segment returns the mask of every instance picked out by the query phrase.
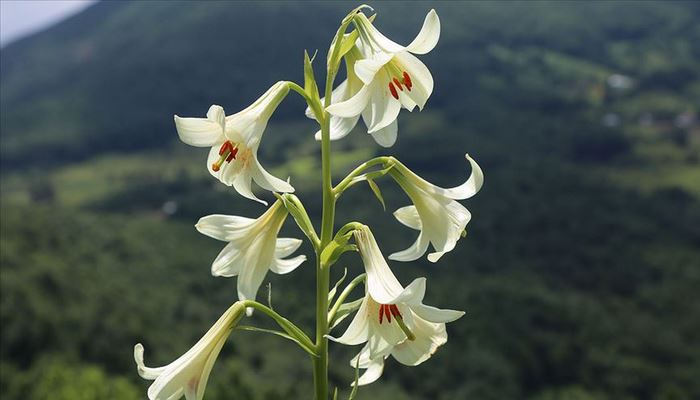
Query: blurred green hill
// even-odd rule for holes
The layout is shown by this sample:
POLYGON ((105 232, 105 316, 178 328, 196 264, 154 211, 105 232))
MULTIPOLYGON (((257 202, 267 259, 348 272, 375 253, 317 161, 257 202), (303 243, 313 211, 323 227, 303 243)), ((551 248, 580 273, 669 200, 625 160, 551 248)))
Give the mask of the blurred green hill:
MULTIPOLYGON (((474 216, 467 238, 437 266, 424 261, 391 265, 403 282, 427 275, 429 304, 467 310, 467 316, 449 326, 450 341, 428 362, 412 369, 390 362, 381 381, 360 391, 361 399, 616 399, 691 399, 700 397, 700 173, 700 5, 692 2, 616 2, 398 3, 374 3, 381 29, 402 44, 411 41, 428 9, 434 6, 442 19, 442 39, 434 51, 422 58, 434 74, 436 89, 424 112, 400 115, 399 141, 389 152, 378 148, 360 129, 334 146, 337 179, 373 154, 394 154, 417 172, 440 185, 457 184, 468 172, 462 155, 468 151, 487 172, 484 190, 466 204, 474 216)), ((231 113, 244 107, 277 79, 301 80, 303 49, 324 53, 340 19, 353 3, 101 2, 49 29, 0 50, 0 189, 1 212, 0 253, 0 397, 10 399, 143 399, 147 383, 137 377, 131 354, 133 343, 144 342, 148 364, 167 363, 186 350, 235 298, 235 280, 210 277, 209 266, 221 246, 192 229, 198 218, 211 212, 256 216, 264 210, 218 185, 204 168, 206 151, 178 143, 171 115, 198 116, 215 102, 231 113)), ((235 331, 212 374, 206 399, 308 399, 311 373, 306 355, 276 338, 235 331)), ((289 176, 313 216, 320 215, 318 147, 312 123, 301 118, 304 103, 290 95, 264 135, 260 158, 279 176, 289 176)), ((338 222, 351 218, 370 223, 386 254, 406 247, 415 239, 375 202, 368 188, 357 187, 339 202, 338 222)), ((309 263, 287 277, 270 276, 274 308, 312 328, 313 271, 309 263)), ((334 348, 333 384, 345 388, 355 372, 346 364, 356 349, 334 348)), ((390 212, 409 201, 388 181, 379 181, 390 212)), ((350 256, 333 275, 361 270, 359 259, 350 256)), ((286 234, 299 236, 288 222, 286 234)))

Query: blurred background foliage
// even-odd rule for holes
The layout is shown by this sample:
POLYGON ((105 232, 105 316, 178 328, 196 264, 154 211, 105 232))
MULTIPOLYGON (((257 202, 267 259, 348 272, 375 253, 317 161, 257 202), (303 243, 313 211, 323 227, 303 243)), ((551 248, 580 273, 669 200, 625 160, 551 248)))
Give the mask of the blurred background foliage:
MULTIPOLYGON (((487 172, 484 190, 466 204, 474 216, 466 238, 436 266, 424 261, 391 264, 402 281, 429 275, 428 303, 467 311, 467 316, 449 326, 450 341, 427 363, 410 369, 390 360, 381 381, 360 391, 360 398, 405 399, 668 400, 700 398, 700 129, 698 118, 700 96, 700 3, 694 2, 447 2, 443 3, 376 3, 378 27, 402 44, 412 39, 429 7, 436 7, 444 26, 439 46, 423 59, 435 76, 436 89, 425 112, 401 115, 399 142, 389 151, 379 148, 360 130, 333 146, 338 178, 368 156, 392 153, 423 176, 443 186, 459 183, 468 173, 463 154, 469 151, 487 172)), ((258 216, 263 208, 236 195, 209 176, 204 165, 206 151, 185 146, 177 141, 171 115, 200 116, 215 102, 231 113, 243 108, 277 79, 301 80, 303 49, 324 53, 340 19, 354 3, 102 2, 51 28, 1 49, 1 210, 0 395, 5 399, 144 399, 147 383, 136 375, 131 346, 143 341, 148 364, 166 364, 187 350, 235 298, 235 280, 210 277, 209 264, 222 245, 195 232, 196 219, 211 212, 258 216)), ((311 374, 306 354, 279 338, 235 331, 214 368, 206 399, 288 399, 309 397, 311 374)), ((320 215, 319 152, 312 123, 302 119, 303 102, 291 95, 275 116, 263 140, 261 158, 278 176, 289 176, 314 218, 320 215)), ((339 202, 338 222, 351 218, 370 223, 386 254, 409 246, 415 234, 404 229, 373 200, 372 192, 358 185, 339 202)), ((273 307, 312 331, 314 266, 309 262, 285 278, 270 275, 273 307)), ((355 349, 333 347, 332 383, 345 391, 355 372, 347 363, 355 349)), ((409 202, 390 181, 380 181, 390 211, 409 202)), ((358 257, 347 257, 333 274, 339 278, 345 266, 355 275, 362 270, 358 257)), ((266 327, 268 322, 256 314, 253 323, 266 327)), ((299 236, 288 221, 287 234, 299 236)))

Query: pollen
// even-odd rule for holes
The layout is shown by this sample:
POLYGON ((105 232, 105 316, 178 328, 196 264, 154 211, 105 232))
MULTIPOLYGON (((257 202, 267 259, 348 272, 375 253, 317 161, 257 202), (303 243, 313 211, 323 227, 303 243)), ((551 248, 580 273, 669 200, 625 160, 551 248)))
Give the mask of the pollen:
POLYGON ((389 86, 389 89, 393 97, 398 100, 399 98, 398 93, 393 83, 391 81, 388 86, 389 86))
POLYGON ((216 162, 212 164, 212 171, 218 172, 224 162, 229 163, 236 158, 239 150, 237 145, 234 144, 230 141, 226 141, 220 146, 219 153, 220 157, 216 162))
POLYGON ((403 73, 403 82, 406 86, 409 92, 412 88, 412 81, 410 76, 405 70, 403 73))

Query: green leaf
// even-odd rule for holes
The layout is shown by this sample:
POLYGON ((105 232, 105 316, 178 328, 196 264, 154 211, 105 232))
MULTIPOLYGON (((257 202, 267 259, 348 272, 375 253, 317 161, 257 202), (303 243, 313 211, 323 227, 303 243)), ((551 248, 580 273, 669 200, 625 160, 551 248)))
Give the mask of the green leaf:
POLYGON ((345 268, 342 277, 337 281, 333 287, 329 292, 328 297, 328 301, 330 304, 333 300, 339 286, 345 279, 347 275, 347 268, 345 268))
POLYGON ((312 103, 320 104, 320 99, 317 85, 314 74, 312 63, 307 51, 305 49, 304 54, 304 90, 307 94, 312 100, 312 103))
POLYGON ((367 182, 373 192, 378 200, 379 200, 384 210, 385 212, 386 210, 386 206, 382 195, 380 190, 378 186, 372 179, 368 178, 367 177, 367 182))
POLYGON ((308 353, 314 357, 317 357, 316 353, 311 349, 307 347, 297 339, 283 332, 275 330, 246 325, 238 325, 235 329, 258 332, 273 334, 292 341, 296 343, 303 349, 308 353))

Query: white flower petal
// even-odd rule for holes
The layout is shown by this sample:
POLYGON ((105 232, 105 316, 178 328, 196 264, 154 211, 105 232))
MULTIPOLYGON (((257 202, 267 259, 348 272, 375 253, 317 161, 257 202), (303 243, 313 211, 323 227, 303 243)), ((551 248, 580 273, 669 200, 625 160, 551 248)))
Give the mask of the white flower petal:
POLYGON ((386 52, 394 53, 405 50, 405 47, 398 44, 384 36, 369 20, 363 13, 358 13, 356 17, 362 30, 372 42, 386 52))
POLYGON ((253 194, 252 189, 251 183, 252 179, 250 172, 244 169, 240 169, 237 174, 231 174, 229 175, 225 173, 223 182, 226 183, 230 179, 231 184, 238 193, 244 197, 261 203, 266 206, 269 204, 265 201, 260 199, 253 194))
POLYGON ((356 345, 368 341, 369 330, 368 309, 369 300, 366 296, 360 307, 344 333, 340 337, 336 338, 329 336, 328 338, 336 342, 348 345, 356 345))
POLYGON ((443 323, 452 322, 462 317, 465 313, 461 311, 445 309, 441 309, 423 304, 411 305, 412 311, 421 318, 434 323, 443 323))
POLYGON ((241 250, 235 241, 226 245, 220 252, 212 263, 211 272, 213 276, 230 277, 239 275, 242 267, 243 267, 241 260, 241 250))
POLYGON ((393 214, 397 220, 406 226, 415 230, 421 230, 422 226, 421 220, 419 215, 415 206, 412 205, 399 208, 393 214))
POLYGON ((444 324, 436 324, 425 321, 419 318, 414 318, 414 322, 411 328, 417 339, 411 341, 407 340, 398 345, 393 349, 391 354, 396 360, 405 365, 412 366, 420 364, 430 358, 434 354, 438 347, 447 342, 447 334, 444 324))
POLYGON ((159 376, 165 371, 167 367, 160 367, 154 368, 146 367, 144 363, 144 349, 143 344, 139 343, 134 346, 134 358, 137 365, 137 371, 140 376, 145 379, 152 380, 156 379, 159 376))
POLYGON ((429 240, 422 231, 413 245, 406 249, 398 252, 392 253, 388 258, 395 261, 408 262, 416 260, 423 256, 427 250, 430 242, 429 240))
POLYGON ((262 167, 256 156, 254 156, 254 163, 251 167, 250 171, 251 171, 252 178, 258 185, 267 190, 284 193, 290 193, 294 192, 294 188, 288 182, 273 176, 262 167))
MULTIPOLYGON (((224 130, 223 126, 207 118, 185 118, 175 115, 174 119, 176 127, 180 140, 187 144, 198 147, 208 147, 224 141, 224 130)), ((220 106, 211 106, 215 108, 220 106)))
MULTIPOLYGON (((383 88, 379 82, 375 82, 372 86, 372 94, 370 103, 368 107, 371 115, 370 121, 364 120, 368 127, 368 133, 373 133, 381 129, 386 127, 396 120, 401 108, 400 102, 388 94, 388 88, 383 88)), ((364 118, 366 114, 363 114, 363 120, 364 118)))
POLYGON ((398 124, 396 119, 387 126, 376 131, 371 133, 376 142, 381 146, 387 148, 392 146, 396 142, 398 130, 398 124))
POLYGON ((367 58, 359 60, 354 64, 354 70, 357 77, 366 85, 370 85, 374 80, 376 75, 381 68, 392 60, 394 54, 386 53, 376 53, 367 58))
POLYGON ((298 249, 301 245, 303 243, 302 240, 294 238, 278 238, 276 244, 275 257, 280 258, 288 257, 298 249))
POLYGON ((408 95, 418 106, 422 110, 433 91, 434 84, 432 76, 428 69, 418 58, 407 52, 403 52, 395 54, 396 58, 410 76, 412 83, 412 88, 408 95))
POLYGON ((326 111, 332 115, 344 118, 349 118, 357 116, 361 113, 367 105, 370 99, 370 91, 368 86, 364 86, 352 97, 345 101, 333 104, 326 108, 326 111))
MULTIPOLYGON (((358 386, 361 386, 369 384, 377 380, 383 374, 384 360, 384 356, 373 360, 369 358, 369 345, 365 345, 359 354, 350 361, 350 365, 354 368, 365 369, 367 370, 359 377, 357 382, 358 386)), ((355 381, 351 382, 351 386, 355 386, 355 381)))
POLYGON ((417 278, 402 291, 397 297, 392 300, 389 304, 397 304, 404 303, 412 307, 414 305, 421 304, 425 294, 426 288, 426 278, 422 277, 421 278, 417 278))
POLYGON ((355 230, 355 239, 367 273, 367 291, 374 300, 382 304, 389 304, 404 291, 403 287, 391 271, 380 251, 372 233, 368 228, 355 230))
POLYGON ((277 274, 286 274, 294 270, 307 259, 305 255, 300 255, 289 259, 275 259, 271 265, 270 268, 271 271, 277 274))
POLYGON ((441 30, 440 21, 438 15, 433 8, 426 16, 421 30, 414 40, 406 47, 406 50, 415 54, 425 54, 431 51, 436 45, 439 39, 441 30))
POLYGON ((245 266, 245 254, 241 252, 236 243, 230 243, 224 247, 213 261, 211 267, 212 276, 221 277, 232 277, 240 275, 243 267, 245 266))
POLYGON ((218 240, 229 242, 240 236, 240 233, 254 223, 255 219, 237 216, 215 214, 200 218, 195 226, 198 231, 203 234, 218 240))
POLYGON ((467 153, 465 157, 470 163, 472 170, 471 174, 467 181, 461 185, 448 189, 443 189, 439 192, 445 196, 455 200, 463 200, 471 197, 478 193, 483 185, 484 179, 484 175, 482 170, 478 164, 467 153))
MULTIPOLYGON (((330 140, 337 140, 341 139, 351 132, 356 125, 359 119, 359 115, 353 117, 347 118, 343 118, 331 115, 330 120, 330 129, 329 136, 330 140)), ((321 130, 318 130, 314 136, 317 141, 321 141, 321 130)))

